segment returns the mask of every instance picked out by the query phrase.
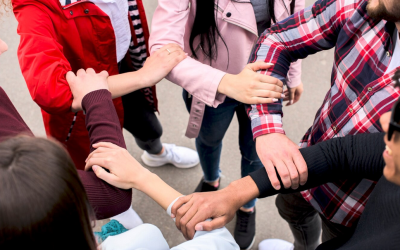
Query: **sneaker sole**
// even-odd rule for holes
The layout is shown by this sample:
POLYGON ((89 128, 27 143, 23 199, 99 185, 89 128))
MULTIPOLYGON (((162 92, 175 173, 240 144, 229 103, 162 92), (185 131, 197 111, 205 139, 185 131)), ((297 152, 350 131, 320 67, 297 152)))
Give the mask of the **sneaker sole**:
POLYGON ((152 161, 145 157, 145 155, 142 155, 141 158, 142 160, 147 166, 152 167, 160 167, 169 164, 171 164, 178 168, 182 168, 182 169, 195 167, 195 166, 199 164, 199 161, 195 163, 189 165, 185 165, 175 164, 169 162, 165 163, 161 163, 152 161))
POLYGON ((240 249, 243 250, 250 250, 254 244, 255 242, 255 236, 254 236, 252 241, 250 245, 246 248, 244 249, 240 249))

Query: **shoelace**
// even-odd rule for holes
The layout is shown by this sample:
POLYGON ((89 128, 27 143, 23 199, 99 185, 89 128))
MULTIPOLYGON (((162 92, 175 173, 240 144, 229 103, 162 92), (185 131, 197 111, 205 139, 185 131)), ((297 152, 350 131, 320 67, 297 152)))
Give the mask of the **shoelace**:
POLYGON ((250 216, 241 216, 240 220, 239 221, 239 227, 238 231, 241 232, 245 232, 243 233, 247 232, 247 229, 249 221, 250 216))

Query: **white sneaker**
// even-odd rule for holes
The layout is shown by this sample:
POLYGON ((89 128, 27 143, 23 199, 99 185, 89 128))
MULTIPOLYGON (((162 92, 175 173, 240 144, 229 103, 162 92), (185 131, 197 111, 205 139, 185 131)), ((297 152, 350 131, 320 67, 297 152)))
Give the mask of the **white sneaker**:
POLYGON ((268 240, 263 240, 259 245, 258 250, 292 250, 294 249, 294 245, 292 243, 279 239, 266 239, 268 240))
POLYGON ((190 168, 195 166, 199 164, 199 158, 198 153, 194 150, 184 147, 177 146, 174 144, 169 144, 163 143, 164 150, 163 154, 159 155, 149 154, 145 150, 141 157, 142 161, 149 167, 157 167, 162 166, 169 163, 179 168, 190 168))

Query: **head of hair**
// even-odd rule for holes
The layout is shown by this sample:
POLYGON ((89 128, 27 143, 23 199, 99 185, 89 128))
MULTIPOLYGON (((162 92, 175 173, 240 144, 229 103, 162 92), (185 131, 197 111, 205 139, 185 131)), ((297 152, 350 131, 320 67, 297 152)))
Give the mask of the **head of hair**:
MULTIPOLYGON (((214 5, 218 5, 218 0, 215 3, 215 0, 196 0, 196 14, 192 29, 190 36, 189 42, 190 48, 194 58, 198 59, 197 51, 197 47, 195 48, 194 42, 196 37, 199 37, 199 43, 198 45, 204 55, 208 58, 210 62, 218 56, 218 52, 217 39, 221 39, 224 44, 226 49, 228 50, 226 43, 221 35, 217 26, 217 9, 214 5)), ((265 0, 268 5, 268 8, 271 19, 276 23, 277 21, 275 16, 274 7, 275 0, 265 0)), ((295 0, 293 0, 289 6, 290 10, 290 14, 294 14, 295 0)), ((227 55, 229 56, 229 50, 227 55)), ((229 57, 228 61, 229 64, 229 57)))
POLYGON ((22 136, 18 136, 7 140, 0 143, 0 249, 97 249, 90 221, 93 213, 90 206, 83 186, 72 161, 65 149, 59 144, 47 139, 22 136))

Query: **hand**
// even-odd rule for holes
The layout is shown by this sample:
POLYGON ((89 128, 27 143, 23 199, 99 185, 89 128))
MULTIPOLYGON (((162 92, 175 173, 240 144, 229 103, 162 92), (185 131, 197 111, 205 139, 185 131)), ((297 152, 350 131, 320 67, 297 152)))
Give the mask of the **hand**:
POLYGON ((132 157, 127 150, 111 143, 105 142, 101 142, 93 145, 96 150, 91 153, 86 160, 85 170, 87 171, 92 168, 97 177, 116 187, 124 189, 128 189, 132 188, 139 189, 142 182, 146 180, 146 176, 152 173, 145 168, 132 157), (110 170, 108 172, 104 170, 104 169, 110 170))
POLYGON ((288 106, 292 105, 299 101, 301 96, 303 92, 303 83, 299 83, 301 84, 293 88, 289 88, 284 91, 285 99, 284 97, 283 101, 287 101, 289 102, 285 105, 288 106))
POLYGON ((0 39, 0 55, 8 50, 8 47, 6 43, 0 39))
POLYGON ((101 89, 108 89, 107 81, 108 75, 107 71, 103 71, 98 74, 92 69, 90 68, 86 70, 86 71, 82 69, 78 70, 76 75, 71 71, 66 74, 66 79, 69 84, 72 94, 74 98, 71 107, 71 111, 76 112, 82 110, 82 100, 84 96, 91 92, 101 89))
POLYGON ((273 103, 284 97, 282 93, 283 91, 283 83, 279 80, 277 78, 257 73, 256 71, 268 69, 273 66, 273 64, 262 62, 258 62, 249 64, 244 68, 242 72, 237 75, 226 74, 222 79, 218 87, 218 92, 245 104, 256 104, 273 103))
POLYGON ((280 183, 277 177, 275 167, 280 177, 285 188, 297 189, 299 185, 303 185, 306 183, 308 176, 308 171, 307 166, 298 148, 285 134, 273 133, 260 136, 256 138, 256 150, 265 168, 272 185, 277 190, 281 189, 280 183))
POLYGON ((187 57, 187 54, 183 51, 181 47, 176 44, 169 44, 162 47, 154 53, 149 57, 147 59, 142 68, 138 72, 141 76, 145 85, 144 87, 149 87, 153 86, 163 79, 174 67, 187 57))
POLYGON ((179 198, 174 204, 171 209, 171 216, 176 218, 175 222, 178 229, 183 233, 184 237, 188 240, 193 238, 196 231, 210 231, 222 227, 231 221, 238 209, 249 201, 259 196, 259 191, 256 184, 250 176, 248 176, 233 182, 227 187, 221 190, 214 192, 196 193, 179 198), (210 218, 212 218, 212 221, 204 221, 210 218))

